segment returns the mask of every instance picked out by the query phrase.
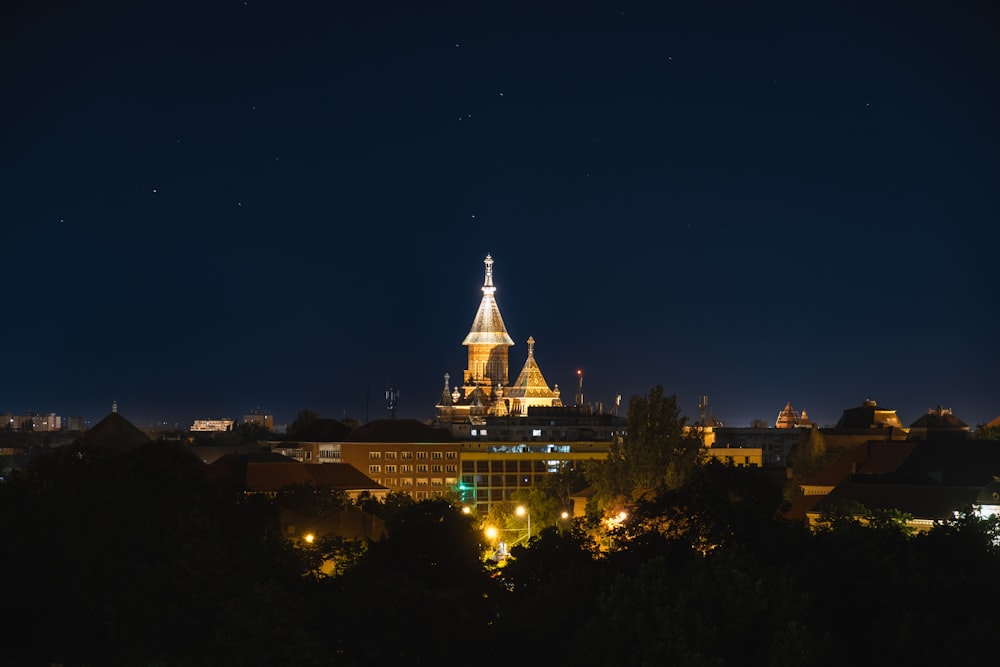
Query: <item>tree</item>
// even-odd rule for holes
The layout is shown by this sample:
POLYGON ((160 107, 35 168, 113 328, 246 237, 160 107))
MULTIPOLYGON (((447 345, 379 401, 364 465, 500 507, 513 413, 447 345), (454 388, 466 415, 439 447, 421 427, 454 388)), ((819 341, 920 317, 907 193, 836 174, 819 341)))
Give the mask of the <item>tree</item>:
POLYGON ((1000 440, 1000 425, 978 424, 974 430, 972 436, 973 438, 981 440, 1000 440))
POLYGON ((675 488, 681 485, 693 466, 699 461, 702 448, 700 434, 696 429, 686 430, 686 418, 680 414, 675 395, 665 396, 661 385, 657 385, 645 396, 633 396, 629 401, 627 434, 623 440, 612 445, 606 460, 590 466, 588 473, 595 485, 595 502, 604 509, 614 508, 617 503, 628 503, 655 495, 662 488, 675 488))
POLYGON ((310 409, 303 409, 298 414, 296 418, 289 426, 287 430, 288 434, 293 434, 300 429, 309 423, 319 418, 319 415, 314 411, 310 409))

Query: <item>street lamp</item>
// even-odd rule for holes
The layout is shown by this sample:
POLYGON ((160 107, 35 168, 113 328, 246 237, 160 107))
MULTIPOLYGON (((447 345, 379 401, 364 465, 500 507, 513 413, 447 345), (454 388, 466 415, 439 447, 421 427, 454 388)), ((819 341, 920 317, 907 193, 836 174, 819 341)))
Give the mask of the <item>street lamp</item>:
POLYGON ((522 517, 526 516, 527 520, 527 534, 526 545, 530 542, 531 532, 531 528, 530 513, 526 507, 520 505, 516 507, 515 512, 517 515, 522 517))

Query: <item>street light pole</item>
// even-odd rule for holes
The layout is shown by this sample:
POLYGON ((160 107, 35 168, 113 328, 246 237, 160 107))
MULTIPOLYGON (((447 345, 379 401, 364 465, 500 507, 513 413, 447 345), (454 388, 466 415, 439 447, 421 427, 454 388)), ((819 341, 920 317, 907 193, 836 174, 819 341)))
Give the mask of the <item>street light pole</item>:
POLYGON ((519 516, 526 516, 527 520, 527 534, 526 545, 530 542, 531 530, 530 511, 523 506, 518 506, 514 512, 519 516))

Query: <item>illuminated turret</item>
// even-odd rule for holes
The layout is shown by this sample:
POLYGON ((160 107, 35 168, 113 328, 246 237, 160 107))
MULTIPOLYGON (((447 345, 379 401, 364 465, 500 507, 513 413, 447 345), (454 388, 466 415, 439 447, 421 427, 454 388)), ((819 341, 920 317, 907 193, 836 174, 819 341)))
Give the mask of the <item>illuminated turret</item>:
POLYGON ((494 296, 496 289, 493 284, 493 258, 488 254, 485 259, 485 280, 482 288, 483 296, 472 326, 463 343, 468 349, 468 366, 464 373, 464 382, 465 396, 470 396, 477 387, 488 397, 496 385, 506 386, 508 382, 508 348, 514 345, 514 341, 508 334, 494 296))

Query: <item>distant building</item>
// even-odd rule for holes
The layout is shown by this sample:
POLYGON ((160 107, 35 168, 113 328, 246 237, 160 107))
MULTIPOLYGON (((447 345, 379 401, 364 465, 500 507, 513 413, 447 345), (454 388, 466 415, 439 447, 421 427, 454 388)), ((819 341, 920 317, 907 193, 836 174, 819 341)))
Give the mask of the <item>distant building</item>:
POLYGON ((873 431, 884 432, 888 436, 905 437, 907 431, 894 410, 878 406, 877 401, 867 398, 860 406, 844 410, 840 419, 832 431, 844 434, 852 433, 869 434, 873 431))
POLYGON ((755 447, 741 447, 735 448, 727 447, 713 446, 707 450, 708 455, 722 462, 738 467, 762 467, 763 463, 763 449, 755 447))
POLYGON ((324 463, 341 462, 342 443, 350 434, 353 429, 337 419, 319 418, 308 423, 289 436, 269 443, 273 450, 303 463, 324 463))
POLYGON ((62 429, 62 418, 54 413, 43 413, 27 412, 22 415, 14 415, 10 413, 4 413, 3 417, 4 423, 4 427, 11 430, 22 431, 49 432, 57 431, 62 429))
POLYGON ((774 427, 787 429, 806 426, 810 426, 811 422, 808 417, 806 411, 802 410, 801 414, 793 409, 790 402, 779 412, 774 427))
POLYGON ((755 449, 760 451, 760 465, 771 467, 787 467, 790 452, 801 443, 803 439, 809 432, 809 428, 789 427, 733 427, 717 426, 713 428, 714 440, 709 450, 710 455, 717 456, 715 449, 737 450, 744 449, 755 449))
POLYGON ((406 493, 417 501, 442 496, 457 490, 459 483, 459 466, 461 446, 447 429, 437 428, 410 419, 379 419, 355 429, 340 443, 340 455, 343 462, 352 465, 392 492, 406 493))
POLYGON ((938 406, 928 410, 927 414, 923 415, 909 426, 908 439, 923 439, 943 437, 951 437, 966 438, 970 432, 970 426, 954 415, 951 409, 938 406))
POLYGON ((254 411, 243 416, 243 424, 262 426, 271 431, 274 431, 274 424, 273 415, 269 414, 261 410, 254 410, 254 411))
POLYGON ((201 419, 195 420, 189 431, 193 432, 224 432, 231 431, 235 423, 235 420, 229 419, 201 419))
POLYGON ((839 453, 832 461, 800 483, 802 495, 793 500, 787 517, 816 523, 826 510, 844 502, 859 503, 871 510, 897 510, 911 516, 910 526, 919 530, 928 530, 937 521, 951 519, 956 511, 972 506, 982 513, 996 512, 1000 499, 996 476, 1000 468, 1000 442, 976 440, 968 437, 967 426, 947 409, 932 409, 908 429, 903 427, 895 411, 879 408, 874 401, 866 401, 862 406, 846 410, 837 427, 830 429, 813 429, 812 436, 823 442, 828 452, 839 453))

